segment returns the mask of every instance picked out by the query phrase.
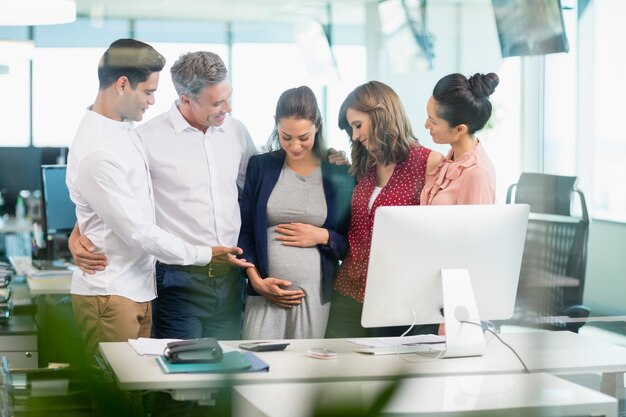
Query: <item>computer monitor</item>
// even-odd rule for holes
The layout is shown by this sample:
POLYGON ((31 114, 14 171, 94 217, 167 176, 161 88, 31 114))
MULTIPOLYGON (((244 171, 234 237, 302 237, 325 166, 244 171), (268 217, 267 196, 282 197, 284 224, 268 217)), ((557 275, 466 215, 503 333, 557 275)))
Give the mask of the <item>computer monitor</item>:
POLYGON ((31 147, 0 147, 0 189, 4 202, 4 212, 15 216, 15 207, 18 196, 21 190, 27 190, 31 191, 40 189, 40 169, 42 153, 41 148, 31 147))
POLYGON ((492 0, 497 29, 501 48, 502 57, 549 54, 569 51, 569 46, 564 24, 561 4, 561 0, 492 0))
POLYGON ((42 193, 42 224, 44 236, 46 244, 49 248, 46 257, 50 259, 55 259, 61 257, 66 257, 70 254, 67 250, 67 240, 76 223, 75 205, 70 198, 68 189, 65 181, 66 171, 66 165, 41 165, 41 171, 42 193))
MULTIPOLYGON (((513 313, 528 220, 529 205, 515 205, 402 206, 380 207, 376 210, 361 323, 365 327, 376 327, 439 323, 446 322, 447 356, 472 356, 466 346, 454 347, 453 343, 467 344, 478 330, 484 347, 484 340, 481 327, 459 323, 468 320, 480 325, 480 319, 491 320, 510 318, 513 313), (457 348, 461 350, 461 354, 454 354, 457 348), (465 332, 473 334, 466 337, 465 332)), ((480 354, 481 346, 475 346, 475 354, 480 354)))
POLYGON ((15 215, 15 207, 18 195, 23 190, 33 191, 41 189, 41 175, 40 168, 42 164, 56 164, 65 161, 68 152, 68 148, 64 147, 0 147, 0 192, 4 201, 4 213, 0 212, 0 216, 5 213, 11 215, 15 215))

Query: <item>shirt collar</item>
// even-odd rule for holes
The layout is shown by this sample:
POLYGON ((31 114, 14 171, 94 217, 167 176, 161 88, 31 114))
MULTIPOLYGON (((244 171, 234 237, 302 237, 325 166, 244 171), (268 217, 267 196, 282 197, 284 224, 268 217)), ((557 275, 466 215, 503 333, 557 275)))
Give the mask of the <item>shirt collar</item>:
POLYGON ((112 127, 124 129, 128 130, 132 129, 134 125, 133 121, 126 119, 122 121, 118 121, 107 117, 101 114, 94 111, 91 106, 89 106, 86 113, 88 117, 98 120, 102 123, 106 124, 112 127))
POLYGON ((452 160, 453 152, 451 148, 446 156, 432 171, 427 173, 428 176, 438 176, 442 182, 444 178, 455 179, 459 176, 464 169, 476 164, 478 159, 477 155, 480 145, 480 140, 476 147, 467 151, 458 159, 452 160))
MULTIPOLYGON (((169 111, 169 115, 173 125, 176 135, 187 129, 198 130, 189 124, 182 114, 178 108, 179 100, 175 100, 171 107, 169 111)), ((206 131, 211 134, 217 132, 225 132, 224 125, 224 124, 218 127, 212 126, 206 131)))
POLYGON ((444 161, 456 165, 469 166, 468 163, 471 165, 475 162, 476 157, 479 147, 481 147, 480 140, 477 140, 477 143, 475 147, 467 151, 458 159, 452 160, 453 153, 453 149, 450 149, 444 161))

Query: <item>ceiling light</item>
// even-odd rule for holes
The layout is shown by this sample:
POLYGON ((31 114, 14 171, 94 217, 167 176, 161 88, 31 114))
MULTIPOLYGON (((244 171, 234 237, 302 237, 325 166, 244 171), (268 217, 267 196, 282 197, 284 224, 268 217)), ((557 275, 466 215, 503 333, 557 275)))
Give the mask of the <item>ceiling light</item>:
POLYGON ((0 26, 27 26, 53 24, 68 23, 75 21, 76 17, 76 4, 75 0, 0 0, 0 26))

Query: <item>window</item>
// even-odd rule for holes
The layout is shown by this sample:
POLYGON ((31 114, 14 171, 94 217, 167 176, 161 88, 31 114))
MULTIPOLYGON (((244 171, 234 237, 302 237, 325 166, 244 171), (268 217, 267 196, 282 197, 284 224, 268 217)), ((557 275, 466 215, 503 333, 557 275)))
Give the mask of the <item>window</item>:
POLYGON ((626 27, 623 23, 626 19, 626 3, 619 0, 591 1, 580 17, 579 36, 580 47, 579 70, 579 83, 580 97, 578 125, 580 148, 579 159, 580 163, 581 187, 585 193, 592 216, 613 220, 626 221, 626 195, 623 191, 624 172, 621 161, 626 150, 626 139, 620 123, 624 118, 624 110, 623 101, 626 96, 626 86, 623 82, 623 75, 626 71, 626 57, 621 51, 622 40, 626 38, 626 27))
POLYGON ((493 110, 491 118, 482 131, 477 132, 477 136, 481 141, 495 167, 496 173, 496 195, 498 203, 504 203, 507 189, 511 183, 516 183, 519 177, 521 163, 520 148, 520 87, 521 81, 519 56, 503 59, 500 69, 497 72, 500 82, 495 92, 490 98, 493 110))
POLYGON ((321 97, 320 87, 313 84, 309 78, 307 69, 302 59, 297 45, 290 43, 250 43, 246 42, 233 44, 233 64, 232 81, 234 90, 233 95, 233 115, 245 124, 258 148, 263 148, 274 126, 273 118, 277 101, 281 93, 287 89, 303 85, 311 87, 319 101, 321 97))
POLYGON ((29 145, 30 130, 30 115, 29 104, 30 94, 29 75, 30 71, 29 66, 29 62, 25 60, 19 61, 1 61, 0 65, 3 66, 6 73, 0 73, 0 112, 2 116, 0 134, 0 146, 25 146, 29 145))
POLYGON ((38 146, 69 146, 87 107, 92 104, 98 91, 97 64, 106 48, 88 47, 43 47, 36 49, 33 65, 33 129, 33 145, 38 146))
POLYGON ((294 36, 294 28, 289 25, 260 25, 242 24, 237 26, 234 35, 235 42, 232 51, 233 115, 246 125, 257 147, 263 149, 274 126, 273 118, 277 101, 281 93, 287 89, 303 85, 309 86, 315 94, 324 119, 327 146, 343 150, 349 155, 349 141, 344 132, 337 128, 337 116, 339 107, 348 93, 358 85, 365 81, 365 48, 360 37, 348 28, 344 27, 335 28, 334 38, 341 41, 341 45, 335 44, 332 49, 336 60, 339 77, 324 84, 315 74, 316 68, 308 67, 302 53, 310 53, 309 49, 298 45, 294 36))
POLYGON ((339 129, 338 124, 338 118, 339 108, 349 93, 355 88, 366 81, 366 53, 364 45, 338 45, 333 47, 338 69, 341 79, 337 82, 329 86, 326 116, 326 135, 327 145, 336 149, 345 151, 348 156, 350 155, 350 140, 345 132, 339 129))
POLYGON ((577 91, 576 87, 577 75, 576 27, 577 23, 576 9, 572 7, 563 10, 563 17, 570 48, 568 53, 549 54, 545 56, 544 79, 544 172, 549 174, 566 175, 576 175, 577 166, 576 162, 577 148, 577 91))

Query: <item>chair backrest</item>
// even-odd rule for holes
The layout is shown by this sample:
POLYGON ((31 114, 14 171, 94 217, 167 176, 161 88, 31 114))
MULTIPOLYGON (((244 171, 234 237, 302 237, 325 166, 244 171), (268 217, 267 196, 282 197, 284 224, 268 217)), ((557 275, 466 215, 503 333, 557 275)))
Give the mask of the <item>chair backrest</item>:
MULTIPOLYGON (((587 246, 589 231, 589 218, 584 193, 576 187, 579 178, 572 176, 564 176, 526 172, 521 174, 518 183, 511 185, 507 192, 507 203, 525 203, 530 205, 531 213, 550 214, 569 217, 564 222, 555 220, 549 229, 546 225, 548 221, 544 219, 540 222, 545 229, 541 238, 556 247, 564 254, 559 258, 565 269, 560 273, 565 273, 569 276, 581 280, 581 286, 584 281, 587 255, 587 246), (581 218, 572 217, 572 208, 573 194, 577 194, 579 198, 581 218)), ((527 237, 527 245, 529 240, 537 242, 536 238, 530 232, 527 237)), ((531 218, 529 222, 529 233, 535 220, 531 218)))
POLYGON ((583 221, 588 221, 588 214, 584 194, 577 187, 578 178, 575 176, 564 176, 536 173, 525 173, 521 174, 517 183, 510 186, 507 191, 507 203, 522 203, 529 204, 532 212, 568 216, 572 216, 572 194, 577 193, 581 201, 581 209, 583 221))
POLYGON ((523 173, 517 183, 510 186, 507 193, 507 203, 525 203, 530 205, 531 210, 523 258, 518 291, 518 307, 540 316, 560 316, 570 306, 582 304, 586 267, 589 220, 584 194, 576 186, 578 177, 530 173, 523 173), (575 193, 579 196, 581 217, 571 215, 575 193))

